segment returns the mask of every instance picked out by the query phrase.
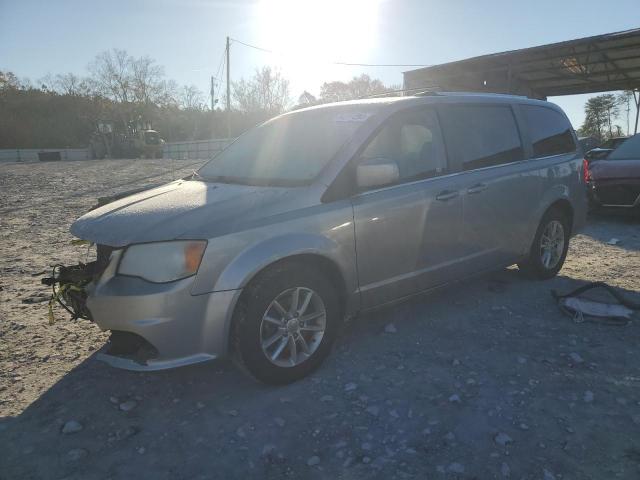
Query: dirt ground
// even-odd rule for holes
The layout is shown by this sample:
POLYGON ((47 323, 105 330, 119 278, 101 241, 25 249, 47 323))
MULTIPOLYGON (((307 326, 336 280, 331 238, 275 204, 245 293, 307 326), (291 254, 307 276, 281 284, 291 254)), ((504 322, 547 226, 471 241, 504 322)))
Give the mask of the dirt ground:
POLYGON ((84 250, 70 245, 69 224, 92 205, 97 197, 173 179, 191 172, 193 162, 112 160, 0 166, 0 479, 104 479, 137 478, 174 479, 290 478, 553 479, 640 479, 640 324, 637 320, 626 327, 574 322, 560 313, 549 293, 551 289, 568 290, 586 281, 602 280, 616 286, 636 301, 640 300, 640 221, 618 216, 593 216, 584 232, 573 239, 565 266, 557 278, 542 283, 525 279, 513 267, 398 306, 363 315, 347 324, 331 356, 317 373, 293 385, 275 388, 256 383, 224 361, 157 373, 138 373, 116 370, 94 359, 107 337, 88 321, 69 322, 58 309, 59 322, 49 327, 46 316, 49 290, 39 284, 40 277, 56 263, 77 262, 84 250))

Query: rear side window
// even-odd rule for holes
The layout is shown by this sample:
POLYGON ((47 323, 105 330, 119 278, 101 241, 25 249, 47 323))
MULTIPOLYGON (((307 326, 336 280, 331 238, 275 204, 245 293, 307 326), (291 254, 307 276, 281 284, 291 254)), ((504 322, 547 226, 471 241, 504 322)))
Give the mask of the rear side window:
POLYGON ((534 157, 537 158, 573 152, 577 149, 571 131, 571 126, 564 116, 552 109, 540 106, 526 105, 521 105, 521 110, 524 116, 528 126, 533 148, 534 157))
POLYGON ((452 105, 444 107, 442 112, 443 128, 450 155, 463 170, 470 170, 509 163, 524 159, 524 153, 517 126, 510 106, 494 105, 452 105))

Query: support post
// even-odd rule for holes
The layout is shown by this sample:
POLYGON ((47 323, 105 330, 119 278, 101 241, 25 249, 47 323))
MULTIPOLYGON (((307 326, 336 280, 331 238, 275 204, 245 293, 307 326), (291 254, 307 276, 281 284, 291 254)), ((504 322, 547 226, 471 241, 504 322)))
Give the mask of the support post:
POLYGON ((634 135, 638 133, 638 121, 640 113, 640 90, 633 90, 634 100, 634 101, 636 105, 636 114, 634 131, 634 135))
POLYGON ((231 138, 231 111, 230 88, 230 40, 228 36, 226 38, 226 98, 227 120, 227 138, 231 138))

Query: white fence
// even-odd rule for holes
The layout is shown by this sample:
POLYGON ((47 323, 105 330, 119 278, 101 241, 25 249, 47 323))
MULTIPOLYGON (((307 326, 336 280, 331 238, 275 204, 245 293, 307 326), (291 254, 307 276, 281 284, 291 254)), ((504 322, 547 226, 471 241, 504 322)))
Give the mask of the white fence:
POLYGON ((181 142, 172 142, 164 144, 163 158, 176 159, 201 159, 206 160, 211 158, 234 140, 228 139, 215 139, 199 141, 181 142))
POLYGON ((39 161, 38 154, 48 152, 60 152, 60 160, 86 160, 90 159, 89 150, 85 148, 86 149, 0 149, 0 162, 34 162, 39 161))

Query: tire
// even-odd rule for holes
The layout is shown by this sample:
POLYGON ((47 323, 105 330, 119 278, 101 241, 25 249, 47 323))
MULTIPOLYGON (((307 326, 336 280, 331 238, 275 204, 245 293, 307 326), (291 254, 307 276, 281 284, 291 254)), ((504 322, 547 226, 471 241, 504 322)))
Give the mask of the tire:
POLYGON ((518 263, 519 269, 528 276, 535 279, 543 280, 553 278, 559 272, 563 265, 566 258, 570 237, 570 222, 566 215, 560 210, 556 208, 552 208, 545 213, 539 225, 527 259, 522 262, 518 263), (543 247, 543 242, 547 243, 548 247, 543 247))
POLYGON ((317 369, 328 355, 337 336, 342 320, 342 309, 338 292, 321 270, 312 268, 300 262, 287 262, 273 267, 261 274, 248 286, 234 315, 235 335, 234 347, 237 358, 250 374, 263 383, 279 385, 290 383, 300 379, 317 369), (295 300, 297 294, 297 309, 292 308, 295 300))

